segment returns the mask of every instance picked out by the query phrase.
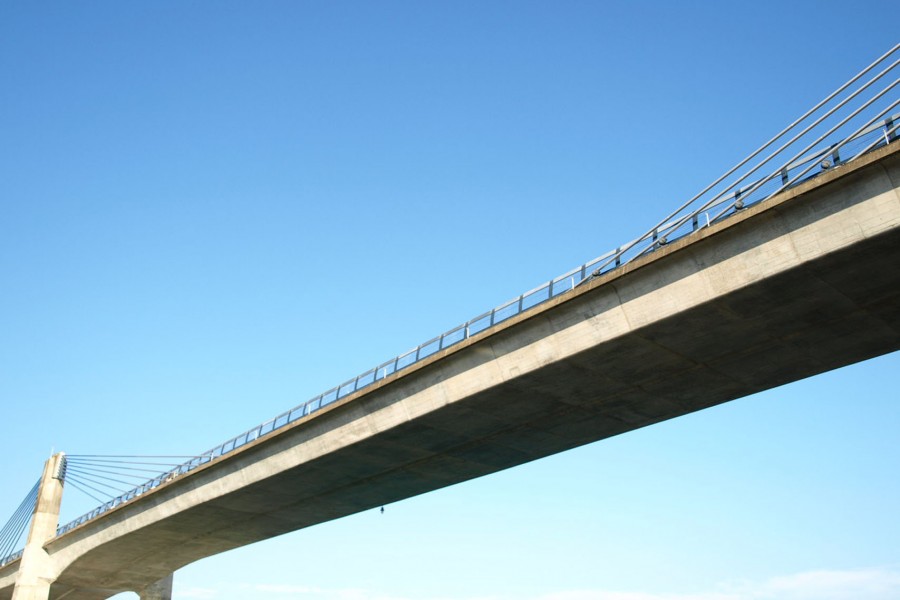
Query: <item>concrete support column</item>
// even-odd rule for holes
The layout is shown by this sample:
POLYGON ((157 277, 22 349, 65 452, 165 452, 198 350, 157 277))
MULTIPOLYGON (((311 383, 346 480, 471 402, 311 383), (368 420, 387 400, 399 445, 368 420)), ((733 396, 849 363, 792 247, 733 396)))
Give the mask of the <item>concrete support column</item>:
POLYGON ((52 456, 45 464, 27 541, 20 563, 17 578, 11 600, 48 600, 51 584, 55 579, 56 575, 51 558, 44 549, 44 544, 55 536, 58 525, 60 505, 62 497, 65 456, 62 452, 52 456))
POLYGON ((170 575, 145 588, 138 593, 141 600, 171 600, 172 596, 173 574, 170 575))

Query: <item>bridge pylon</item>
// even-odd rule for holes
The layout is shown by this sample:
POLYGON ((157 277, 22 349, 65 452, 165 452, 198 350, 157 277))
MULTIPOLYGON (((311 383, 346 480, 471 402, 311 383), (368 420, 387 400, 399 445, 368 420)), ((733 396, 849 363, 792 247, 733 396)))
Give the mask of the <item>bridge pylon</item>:
POLYGON ((170 575, 139 591, 138 594, 141 600, 171 600, 172 596, 173 578, 173 574, 170 575))
POLYGON ((51 456, 45 463, 28 537, 21 560, 11 600, 49 600, 50 587, 56 576, 52 561, 43 546, 55 536, 58 525, 66 466, 66 458, 64 453, 58 453, 51 456))

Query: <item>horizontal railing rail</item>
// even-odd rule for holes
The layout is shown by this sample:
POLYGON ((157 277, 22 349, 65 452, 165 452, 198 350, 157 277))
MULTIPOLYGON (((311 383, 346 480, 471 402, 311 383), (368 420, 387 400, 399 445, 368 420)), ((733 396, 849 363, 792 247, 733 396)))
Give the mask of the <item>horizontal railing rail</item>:
POLYGON ((900 114, 890 113, 900 101, 886 99, 900 81, 896 78, 880 90, 870 93, 860 106, 849 108, 864 92, 895 75, 898 58, 858 88, 840 96, 878 66, 900 54, 898 44, 781 132, 641 236, 544 283, 425 342, 251 429, 108 501, 58 529, 60 535, 195 469, 315 412, 444 350, 488 331, 511 318, 572 290, 591 279, 620 267, 669 243, 715 223, 816 175, 830 170, 874 149, 896 141, 900 114), (725 186, 725 181, 774 144, 790 134, 792 138, 725 186), (815 119, 797 133, 792 133, 809 119, 815 119))

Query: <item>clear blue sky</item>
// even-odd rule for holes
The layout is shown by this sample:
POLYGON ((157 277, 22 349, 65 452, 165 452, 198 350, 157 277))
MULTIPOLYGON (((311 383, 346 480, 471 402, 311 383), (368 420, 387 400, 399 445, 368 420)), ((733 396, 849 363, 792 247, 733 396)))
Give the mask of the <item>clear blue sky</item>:
MULTIPOLYGON (((741 2, 7 2, 0 3, 0 457, 0 520, 5 521, 34 482, 52 448, 75 454, 196 454, 641 232, 898 41, 895 2, 741 2)), ((900 356, 894 354, 438 492, 200 561, 175 574, 175 599, 439 600, 883 600, 900 597, 900 404, 897 389, 900 356)), ((95 503, 69 489, 62 519, 72 519, 95 503)))

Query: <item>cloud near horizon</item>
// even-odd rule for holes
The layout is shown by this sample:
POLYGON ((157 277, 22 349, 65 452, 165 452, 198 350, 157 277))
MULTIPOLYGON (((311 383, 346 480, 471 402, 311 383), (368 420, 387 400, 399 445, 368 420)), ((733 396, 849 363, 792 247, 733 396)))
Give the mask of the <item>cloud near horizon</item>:
MULTIPOLYGON (((327 589, 287 584, 255 584, 243 586, 242 597, 265 598, 301 598, 305 600, 895 600, 900 597, 900 566, 843 570, 815 570, 758 581, 729 582, 721 584, 714 590, 691 593, 663 593, 598 589, 568 590, 536 595, 526 598, 495 595, 458 597, 428 595, 418 596, 401 596, 361 589, 327 589)), ((211 599, 226 597, 212 590, 195 588, 178 593, 175 597, 211 599)))

